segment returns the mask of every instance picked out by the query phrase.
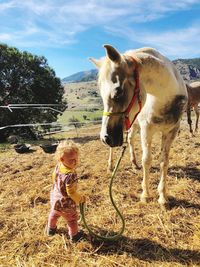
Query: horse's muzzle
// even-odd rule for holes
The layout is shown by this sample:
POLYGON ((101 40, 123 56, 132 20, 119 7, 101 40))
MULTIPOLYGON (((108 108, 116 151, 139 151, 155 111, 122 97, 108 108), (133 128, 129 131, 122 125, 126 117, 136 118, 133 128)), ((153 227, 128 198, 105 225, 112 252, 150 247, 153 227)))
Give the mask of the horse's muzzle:
POLYGON ((111 147, 113 147, 122 146, 123 142, 123 130, 121 129, 119 130, 118 128, 118 131, 113 130, 111 133, 111 131, 107 131, 109 132, 102 136, 101 137, 101 141, 106 144, 110 146, 111 147))

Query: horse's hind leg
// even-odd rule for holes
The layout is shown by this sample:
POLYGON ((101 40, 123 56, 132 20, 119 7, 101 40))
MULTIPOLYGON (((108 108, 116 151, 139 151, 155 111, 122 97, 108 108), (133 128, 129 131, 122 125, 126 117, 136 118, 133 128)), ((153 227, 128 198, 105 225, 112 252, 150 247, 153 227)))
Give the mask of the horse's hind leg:
POLYGON ((190 132, 193 136, 192 124, 191 115, 191 109, 190 105, 188 105, 187 110, 187 120, 189 125, 190 131, 190 132))
POLYGON ((172 143, 179 129, 179 126, 178 126, 174 128, 174 129, 167 133, 162 135, 161 155, 160 165, 161 175, 160 181, 158 187, 159 198, 158 201, 160 205, 164 205, 167 203, 166 188, 166 181, 168 168, 169 160, 169 153, 171 146, 172 143))
POLYGON ((195 128, 195 132, 197 132, 198 128, 199 114, 199 112, 198 105, 196 105, 195 104, 194 109, 196 116, 196 121, 195 128))
POLYGON ((150 129, 149 127, 143 126, 141 128, 141 136, 142 152, 142 161, 143 173, 142 190, 143 190, 140 198, 141 202, 146 202, 149 197, 149 169, 150 171, 152 157, 151 156, 151 146, 153 133, 150 129))

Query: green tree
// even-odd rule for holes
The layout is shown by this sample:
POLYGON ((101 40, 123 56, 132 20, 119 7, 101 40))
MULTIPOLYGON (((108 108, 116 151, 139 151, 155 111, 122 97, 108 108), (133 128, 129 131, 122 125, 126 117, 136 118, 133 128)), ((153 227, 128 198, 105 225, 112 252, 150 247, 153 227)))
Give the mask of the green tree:
MULTIPOLYGON (((0 44, 0 105, 3 106, 10 104, 60 104, 60 106, 53 107, 61 111, 63 111, 66 107, 66 103, 63 99, 64 89, 59 78, 57 78, 53 69, 48 66, 47 60, 44 56, 39 56, 26 52, 21 52, 16 48, 8 46, 4 44, 0 44)), ((16 109, 11 112, 7 109, 0 108, 0 126, 3 126, 16 124, 39 123, 54 122, 57 118, 58 112, 53 110, 37 109, 16 109)), ((4 141, 10 134, 16 133, 21 134, 28 131, 30 136, 31 133, 34 138, 34 134, 32 128, 26 127, 24 128, 7 128, 3 130, 0 130, 0 141, 4 141)))

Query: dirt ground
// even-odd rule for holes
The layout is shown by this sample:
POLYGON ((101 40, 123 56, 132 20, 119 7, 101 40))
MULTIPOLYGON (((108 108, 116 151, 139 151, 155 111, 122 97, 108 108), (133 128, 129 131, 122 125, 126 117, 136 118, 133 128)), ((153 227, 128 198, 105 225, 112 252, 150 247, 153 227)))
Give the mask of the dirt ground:
MULTIPOLYGON (((102 267, 127 266, 131 267, 138 266, 200 266, 200 132, 194 137, 190 136, 187 124, 183 123, 180 133, 173 144, 171 150, 167 184, 168 185, 169 207, 165 210, 160 208, 157 202, 158 197, 157 188, 159 175, 160 134, 155 136, 153 144, 153 160, 150 177, 150 186, 151 198, 148 204, 140 204, 139 197, 141 192, 142 170, 136 170, 130 165, 128 148, 119 167, 113 186, 113 193, 116 203, 123 215, 126 223, 123 235, 118 241, 108 243, 94 240, 86 240, 76 244, 71 244, 68 238, 65 222, 60 220, 58 226, 58 234, 52 237, 45 236, 45 227, 49 210, 49 196, 51 185, 51 174, 55 165, 54 154, 47 154, 38 146, 33 147, 29 154, 17 154, 13 148, 0 152, 0 169, 1 173, 0 184, 0 266, 4 267, 9 266, 27 266, 36 267, 43 266, 92 267, 97 266, 102 267)), ((92 135, 88 128, 88 137, 80 137, 74 141, 80 144, 81 158, 78 173, 80 191, 87 195, 87 202, 86 219, 92 228, 100 233, 109 232, 116 232, 121 228, 121 223, 110 203, 108 190, 110 175, 107 171, 107 162, 109 149, 100 142, 98 135, 92 135)), ((141 165, 141 150, 139 133, 135 135, 135 149, 138 161, 141 165)), ((116 148, 115 153, 115 159, 119 156, 120 149, 116 148)), ((80 221, 80 228, 84 228, 80 221)))

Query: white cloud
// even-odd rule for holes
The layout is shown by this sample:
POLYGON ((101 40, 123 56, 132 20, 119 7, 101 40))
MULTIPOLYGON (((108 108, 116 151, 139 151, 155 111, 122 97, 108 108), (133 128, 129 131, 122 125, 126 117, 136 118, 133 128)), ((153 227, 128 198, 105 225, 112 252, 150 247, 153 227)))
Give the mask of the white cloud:
POLYGON ((141 31, 140 32, 133 30, 130 28, 112 28, 110 27, 106 29, 111 33, 117 35, 122 36, 128 40, 130 44, 132 42, 134 47, 132 49, 137 48, 141 46, 145 46, 152 47, 157 49, 166 55, 173 58, 182 57, 199 57, 200 53, 200 48, 198 44, 200 43, 200 33, 199 22, 194 23, 191 27, 174 30, 161 32, 141 31), (139 46, 136 48, 136 42, 139 46))
MULTIPOLYGON (((109 27, 115 29, 119 27, 125 28, 130 22, 135 24, 140 23, 146 23, 150 21, 157 20, 165 16, 169 15, 169 13, 192 8, 192 6, 200 2, 197 0, 156 0, 152 1, 146 0, 116 0, 112 1, 88 0, 30 0, 26 1, 16 0, 3 0, 0 4, 0 15, 2 15, 2 21, 0 17, 0 41, 9 39, 11 34, 13 42, 17 45, 23 46, 35 46, 36 43, 42 46, 59 46, 68 45, 77 41, 77 34, 96 26, 104 29, 109 27), (3 19, 6 14, 12 16, 13 24, 13 28, 7 25, 7 21, 3 19)), ((177 41, 177 36, 169 33, 159 33, 159 36, 146 33, 142 34, 136 33, 141 43, 145 43, 150 39, 152 44, 156 43, 161 46, 167 49, 167 45, 164 40, 169 38, 165 36, 172 36, 170 41, 173 41, 173 35, 177 41)), ((184 33, 179 38, 184 38, 184 33)))
POLYGON ((0 39, 2 42, 6 42, 11 40, 12 39, 12 35, 4 33, 2 34, 0 34, 0 39))
POLYGON ((191 26, 191 27, 170 32, 166 32, 157 34, 148 34, 144 36, 143 41, 144 43, 148 41, 148 42, 152 44, 152 46, 156 47, 161 51, 167 55, 173 57, 177 58, 178 57, 190 57, 188 58, 195 57, 199 57, 200 55, 200 48, 198 44, 200 43, 200 30, 199 26, 191 26))
POLYGON ((14 2, 16 1, 7 1, 3 3, 0 3, 0 12, 3 12, 12 8, 16 5, 15 4, 14 2))

